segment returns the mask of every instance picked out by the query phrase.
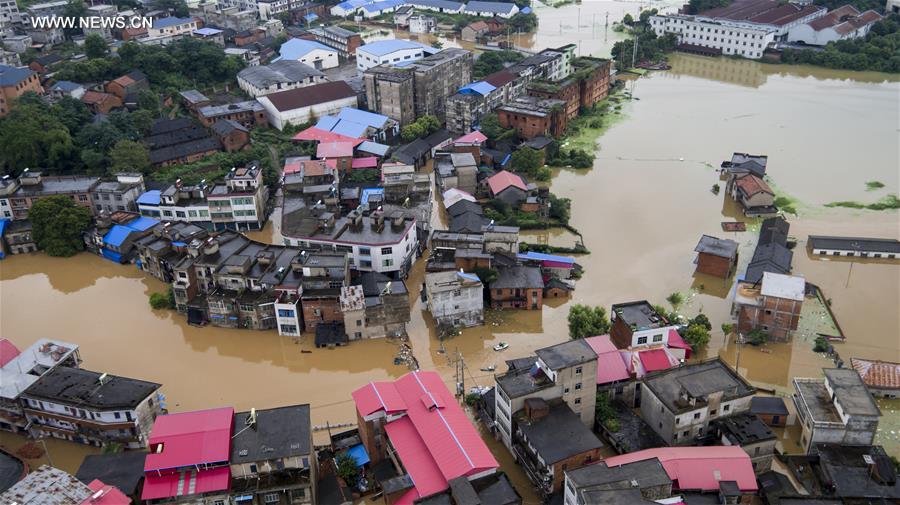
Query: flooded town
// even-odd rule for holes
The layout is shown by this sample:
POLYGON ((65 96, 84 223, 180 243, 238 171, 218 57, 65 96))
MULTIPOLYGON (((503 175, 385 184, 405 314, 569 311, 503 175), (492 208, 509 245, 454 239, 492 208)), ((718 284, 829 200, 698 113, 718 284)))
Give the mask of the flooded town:
POLYGON ((896 0, 796 1, 757 0, 492 2, 435 0, 75 2, 0 4, 0 505, 179 504, 591 505, 598 504, 884 504, 900 502, 900 7, 896 0), (36 19, 148 18, 148 27, 47 28, 36 19))

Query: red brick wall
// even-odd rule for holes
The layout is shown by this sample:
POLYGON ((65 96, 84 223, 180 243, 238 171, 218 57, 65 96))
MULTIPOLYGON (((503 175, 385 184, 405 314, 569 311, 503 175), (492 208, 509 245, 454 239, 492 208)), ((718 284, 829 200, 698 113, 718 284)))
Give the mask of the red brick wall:
POLYGON ((302 299, 302 306, 305 331, 314 331, 319 322, 343 322, 343 315, 340 310, 339 299, 302 299), (315 314, 318 308, 319 314, 315 314))
POLYGON ((730 259, 704 253, 700 253, 698 256, 698 261, 696 269, 697 272, 715 276, 722 278, 726 278, 731 275, 734 264, 730 259))
POLYGON ((572 119, 577 117, 581 103, 581 90, 579 82, 573 80, 569 85, 556 92, 550 92, 529 88, 527 91, 528 95, 541 98, 559 99, 565 101, 566 119, 572 119))
POLYGON ((619 317, 617 317, 611 326, 610 333, 611 340, 615 343, 618 348, 626 348, 631 345, 633 333, 628 325, 619 317))
POLYGON ((543 301, 543 288, 530 288, 521 290, 511 289, 491 289, 491 306, 494 308, 505 308, 531 310, 541 310, 543 301), (536 299, 536 307, 532 309, 532 294, 536 299), (518 290, 520 294, 515 294, 518 290))
POLYGON ((500 109, 498 112, 498 117, 500 124, 503 128, 515 128, 522 138, 530 139, 539 136, 551 135, 555 137, 559 137, 565 132, 566 124, 566 119, 564 115, 564 111, 543 117, 526 115, 520 112, 511 112, 500 109))
POLYGON ((554 469, 553 490, 554 493, 560 491, 565 481, 565 472, 579 468, 587 464, 599 461, 602 459, 599 449, 594 449, 589 451, 576 455, 561 461, 553 465, 554 469))

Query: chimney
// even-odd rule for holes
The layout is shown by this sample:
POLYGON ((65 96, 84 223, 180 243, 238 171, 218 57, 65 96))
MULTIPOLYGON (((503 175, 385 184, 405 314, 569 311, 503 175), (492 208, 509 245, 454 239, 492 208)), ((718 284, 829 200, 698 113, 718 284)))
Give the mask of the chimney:
POLYGON ((219 250, 219 244, 214 238, 210 237, 205 242, 202 248, 203 254, 207 255, 216 254, 219 250))
POLYGON ((538 398, 530 398, 525 400, 525 413, 528 420, 533 423, 538 421, 548 416, 550 408, 548 404, 545 400, 538 398))

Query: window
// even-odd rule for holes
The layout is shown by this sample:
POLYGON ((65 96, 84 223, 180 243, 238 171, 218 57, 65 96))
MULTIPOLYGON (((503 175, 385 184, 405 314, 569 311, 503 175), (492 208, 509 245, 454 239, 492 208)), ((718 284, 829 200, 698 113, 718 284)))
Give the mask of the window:
POLYGON ((381 254, 384 255, 388 255, 392 254, 392 247, 384 247, 382 248, 381 249, 381 254))
POLYGON ((647 342, 647 337, 645 336, 638 338, 637 343, 639 345, 646 344, 647 342))
POLYGON ((716 415, 717 411, 716 409, 712 409, 711 411, 710 409, 710 416, 712 416, 716 415))
POLYGON ((693 418, 694 419, 696 420, 700 418, 700 413, 698 412, 696 413, 694 413, 693 418))
POLYGON ((389 267, 393 266, 393 260, 391 259, 387 259, 383 260, 383 266, 385 267, 389 267))
POLYGON ((119 412, 114 412, 114 418, 117 419, 121 419, 121 413, 119 412))
POLYGON ((676 416, 675 420, 675 424, 676 426, 680 424, 680 418, 677 418, 676 416))
POLYGON ((88 200, 88 196, 83 194, 80 194, 78 197, 79 201, 84 202, 88 200))
POLYGON ((689 436, 690 432, 691 431, 687 430, 682 432, 682 436, 687 437, 689 436))
POLYGON ((581 390, 582 388, 582 383, 576 383, 575 386, 575 390, 581 390))
POLYGON ((285 309, 279 309, 278 312, 278 316, 281 317, 287 318, 291 318, 295 317, 295 313, 293 310, 285 309))
POLYGON ((184 211, 176 211, 176 213, 175 211, 176 217, 182 218, 185 218, 186 216, 184 211))
POLYGON ((225 505, 225 504, 224 500, 216 500, 212 503, 214 503, 214 505, 225 505))
POLYGON ((279 501, 279 493, 268 493, 264 495, 264 503, 269 504, 274 503, 278 503, 279 501))
POLYGON ((580 405, 581 403, 581 398, 577 398, 574 400, 574 404, 576 405, 580 405))
POLYGON ((658 334, 653 336, 653 342, 660 342, 663 340, 663 336, 662 334, 658 334))
POLYGON ((366 256, 371 255, 371 251, 369 247, 360 247, 359 250, 359 254, 362 255, 366 256))
POLYGON ((580 367, 576 367, 575 372, 577 374, 582 374, 582 367, 578 366, 580 367))
POLYGON ((730 409, 730 405, 724 405, 722 408, 723 412, 728 412, 730 409))
POLYGON ((249 467, 249 469, 252 474, 256 474, 258 471, 257 465, 255 464, 250 464, 249 467))

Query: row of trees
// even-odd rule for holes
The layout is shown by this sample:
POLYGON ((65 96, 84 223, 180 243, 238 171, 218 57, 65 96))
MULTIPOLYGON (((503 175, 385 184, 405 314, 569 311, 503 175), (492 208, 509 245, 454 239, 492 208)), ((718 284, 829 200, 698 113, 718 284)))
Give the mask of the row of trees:
POLYGON ((827 44, 824 50, 802 49, 785 49, 782 54, 782 62, 792 64, 810 64, 829 68, 853 70, 868 70, 892 73, 900 73, 900 15, 893 14, 874 24, 869 34, 862 38, 843 40, 827 44))

